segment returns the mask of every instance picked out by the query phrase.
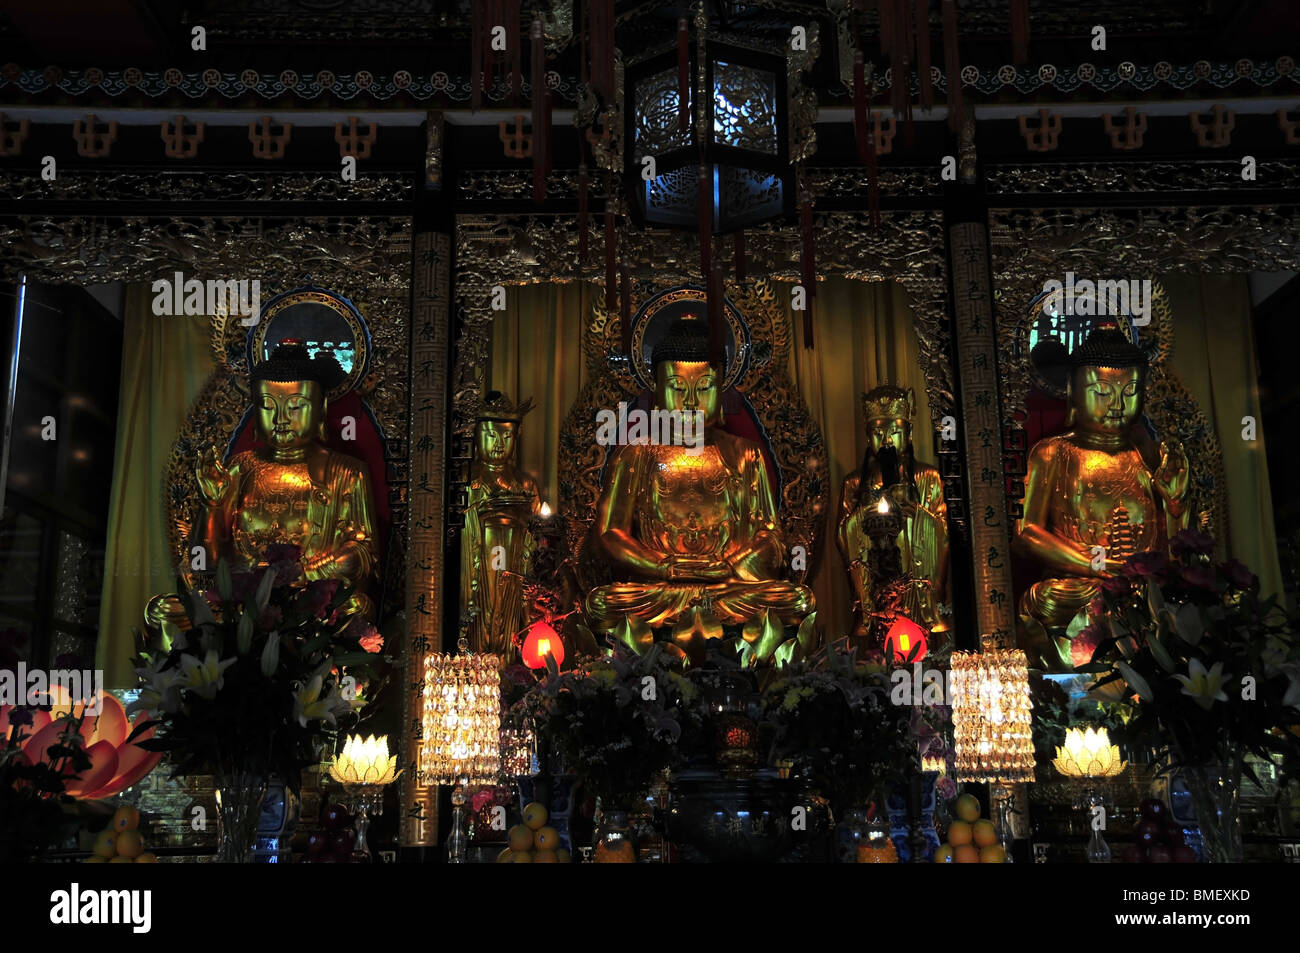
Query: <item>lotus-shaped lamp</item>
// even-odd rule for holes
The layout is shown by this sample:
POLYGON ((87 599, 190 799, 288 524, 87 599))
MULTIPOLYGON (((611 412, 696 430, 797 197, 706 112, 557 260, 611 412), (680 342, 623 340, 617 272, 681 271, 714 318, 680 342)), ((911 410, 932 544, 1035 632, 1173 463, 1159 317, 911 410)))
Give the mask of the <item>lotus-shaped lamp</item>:
POLYGON ((1118 747, 1111 744, 1106 729, 1089 727, 1084 730, 1077 728, 1068 728, 1064 747, 1057 747, 1057 756, 1052 763, 1062 775, 1073 778, 1099 778, 1116 776, 1124 770, 1126 764, 1121 757, 1118 747))
POLYGON ((396 755, 390 756, 387 735, 377 739, 372 735, 363 740, 360 735, 347 736, 343 752, 338 755, 329 770, 332 778, 339 783, 350 786, 357 785, 385 785, 391 783, 401 772, 396 770, 396 755))

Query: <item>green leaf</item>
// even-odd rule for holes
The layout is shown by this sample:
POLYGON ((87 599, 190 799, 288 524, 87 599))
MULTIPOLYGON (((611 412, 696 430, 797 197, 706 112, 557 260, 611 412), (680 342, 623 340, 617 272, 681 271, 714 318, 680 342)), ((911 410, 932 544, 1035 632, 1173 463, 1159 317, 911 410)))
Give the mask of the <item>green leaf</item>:
POLYGON ((237 646, 238 654, 242 656, 248 654, 251 648, 254 625, 254 621, 252 613, 245 611, 240 613, 237 632, 237 646))
POLYGON ((1146 642, 1151 649, 1153 656, 1159 665, 1167 672, 1172 673, 1176 667, 1174 662, 1168 651, 1164 646, 1157 635, 1153 633, 1146 642))
POLYGON ((1142 700, 1149 702, 1154 702, 1154 695, 1149 685, 1144 678, 1125 662, 1117 661, 1115 666, 1125 680, 1137 693, 1142 700))
POLYGON ((1152 620, 1158 619, 1160 611, 1165 605, 1163 594, 1154 580, 1148 580, 1146 594, 1148 607, 1152 620))
POLYGON ((222 600, 227 603, 231 601, 233 596, 233 581, 229 561, 223 556, 219 561, 216 575, 217 589, 222 600))

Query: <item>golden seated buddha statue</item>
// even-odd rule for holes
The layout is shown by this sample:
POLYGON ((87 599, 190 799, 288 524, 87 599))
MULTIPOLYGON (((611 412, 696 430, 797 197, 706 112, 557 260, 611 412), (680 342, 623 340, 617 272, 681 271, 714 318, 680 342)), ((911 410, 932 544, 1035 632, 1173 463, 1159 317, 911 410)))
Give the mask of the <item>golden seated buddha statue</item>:
MULTIPOLYGON (((279 343, 270 357, 252 369, 253 421, 261 447, 238 454, 225 466, 212 448, 199 459, 195 475, 205 505, 191 532, 189 546, 203 546, 209 570, 224 558, 234 571, 253 570, 265 565, 264 554, 271 544, 293 544, 299 548, 303 581, 340 578, 352 588, 345 612, 373 620, 375 609, 368 590, 376 564, 373 497, 366 465, 357 459, 331 450, 323 444, 327 393, 339 382, 343 373, 332 357, 311 357, 300 341, 286 340, 279 343)), ((145 612, 145 623, 169 636, 189 622, 180 596, 168 594, 151 598, 145 612)))
POLYGON ((739 625, 760 617, 764 611, 784 625, 797 625, 816 605, 811 589, 783 580, 786 553, 764 457, 757 443, 721 430, 720 370, 708 361, 708 326, 688 315, 677 320, 653 350, 651 361, 655 376, 654 410, 681 413, 680 442, 625 444, 615 454, 599 500, 593 536, 618 581, 591 591, 586 602, 587 614, 598 628, 612 629, 628 616, 651 626, 703 627, 721 636, 721 624, 739 625))
POLYGON ((1096 329, 1071 355, 1070 430, 1039 441, 1030 452, 1023 515, 1017 524, 1016 550, 1042 566, 1043 578, 1023 592, 1020 602, 1023 648, 1048 669, 1071 670, 1069 646, 1062 632, 1098 593, 1102 580, 1118 572, 1126 560, 1135 553, 1165 550, 1171 537, 1188 526, 1189 463, 1180 443, 1169 439, 1156 446, 1138 420, 1143 408, 1147 356, 1115 327, 1096 329))

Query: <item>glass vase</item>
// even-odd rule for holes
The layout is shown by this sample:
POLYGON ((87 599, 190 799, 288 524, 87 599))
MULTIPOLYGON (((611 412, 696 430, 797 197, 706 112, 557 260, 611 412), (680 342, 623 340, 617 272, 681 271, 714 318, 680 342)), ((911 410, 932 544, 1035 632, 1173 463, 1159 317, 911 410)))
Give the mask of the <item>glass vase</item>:
POLYGON ((218 825, 218 846, 213 863, 254 863, 254 845, 267 786, 266 779, 246 772, 237 772, 214 778, 214 783, 218 825))
POLYGON ((1220 766, 1197 767, 1184 770, 1184 779, 1192 799, 1202 840, 1202 849, 1205 863, 1242 863, 1243 853, 1239 807, 1239 773, 1230 768, 1225 769, 1220 766))
POLYGON ((628 812, 623 810, 612 810, 603 812, 595 836, 595 845, 593 861, 599 863, 637 863, 637 845, 634 831, 629 822, 628 812))

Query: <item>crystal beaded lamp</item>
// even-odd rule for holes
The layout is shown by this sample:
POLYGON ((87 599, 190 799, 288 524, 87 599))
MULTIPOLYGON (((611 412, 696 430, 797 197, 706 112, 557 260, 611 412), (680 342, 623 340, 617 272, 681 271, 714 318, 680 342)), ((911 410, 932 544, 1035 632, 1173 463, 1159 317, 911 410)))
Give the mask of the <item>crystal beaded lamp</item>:
POLYGON ((1027 662, 1023 651, 1016 649, 992 649, 976 653, 959 652, 952 655, 953 716, 957 780, 968 781, 1012 783, 1033 780, 1034 756, 1031 729, 1031 704, 1027 662))
POLYGON ((499 659, 496 655, 469 653, 467 639, 461 638, 457 655, 434 653, 425 657, 423 693, 422 741, 418 765, 429 783, 454 785, 452 831, 448 846, 450 860, 463 863, 465 848, 464 813, 466 785, 495 783, 500 772, 499 734, 501 729, 499 659))

